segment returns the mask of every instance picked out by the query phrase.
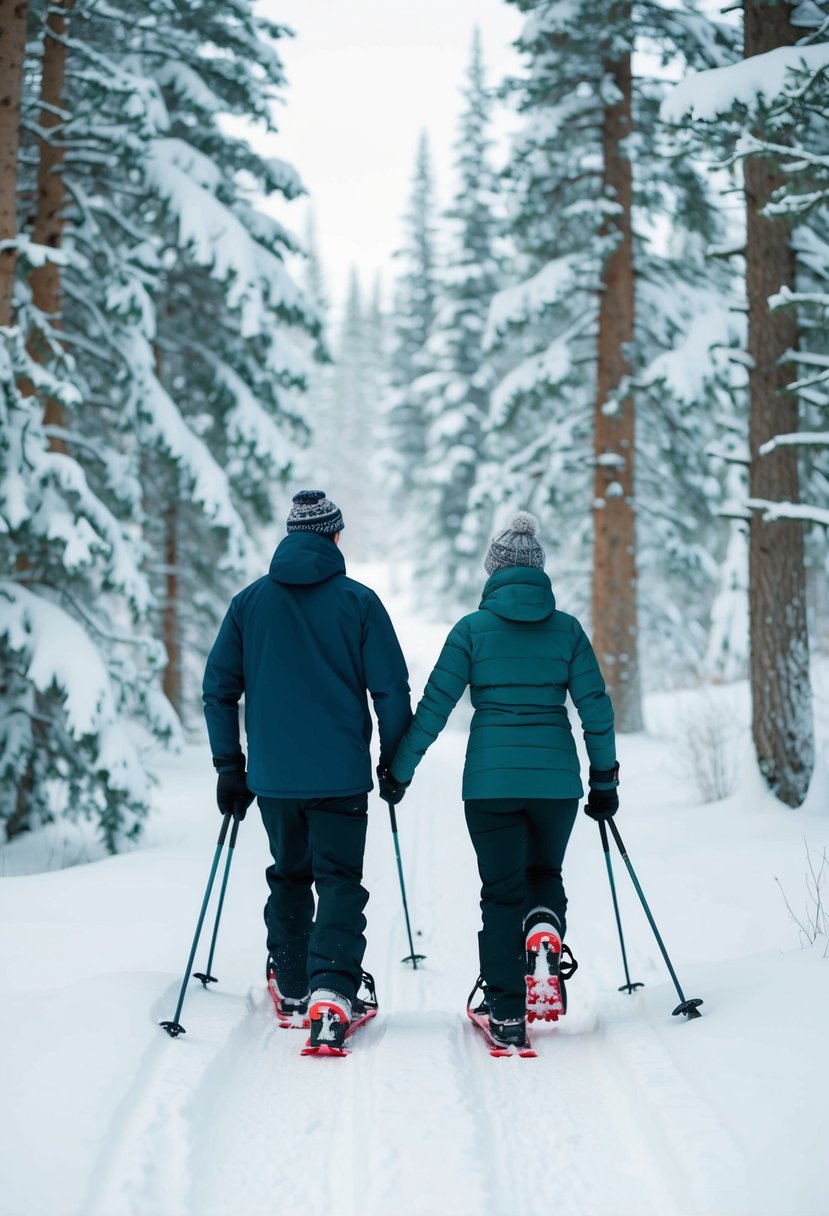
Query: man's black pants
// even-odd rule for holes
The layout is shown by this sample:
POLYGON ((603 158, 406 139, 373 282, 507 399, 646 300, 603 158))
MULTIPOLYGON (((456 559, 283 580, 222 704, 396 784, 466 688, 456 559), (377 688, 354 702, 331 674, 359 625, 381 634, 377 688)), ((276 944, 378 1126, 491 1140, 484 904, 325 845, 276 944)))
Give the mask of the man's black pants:
POLYGON ((274 862, 265 872, 271 893, 265 907, 268 949, 275 961, 279 988, 284 996, 301 997, 313 988, 328 987, 353 1001, 359 986, 365 946, 365 906, 369 897, 361 882, 366 835, 368 794, 306 800, 258 798, 274 862), (316 886, 317 910, 315 919, 312 883, 316 886))
POLYGON ((480 966, 491 1011, 497 1019, 519 1017, 524 1013, 526 998, 523 918, 535 906, 549 907, 559 919, 563 936, 566 926, 566 899, 560 870, 578 807, 578 800, 514 799, 471 800, 465 803, 466 821, 476 851, 481 882, 482 929, 479 935, 480 966))

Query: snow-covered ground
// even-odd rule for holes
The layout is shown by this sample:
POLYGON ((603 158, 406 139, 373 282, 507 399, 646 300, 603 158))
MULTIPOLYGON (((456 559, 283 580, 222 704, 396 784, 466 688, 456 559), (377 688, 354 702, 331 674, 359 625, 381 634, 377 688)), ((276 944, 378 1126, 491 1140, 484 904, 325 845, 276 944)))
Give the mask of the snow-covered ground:
MULTIPOLYGON (((155 1024, 172 1013, 219 826, 206 744, 160 762, 159 813, 135 852, 104 859, 80 830, 52 830, 0 850, 0 1030, 3 1046, 0 1128, 0 1213, 4 1216, 225 1216, 302 1212, 310 1216, 486 1216, 555 1212, 567 1216, 703 1216, 826 1216, 825 1124, 829 1087, 827 937, 803 949, 776 880, 799 915, 808 916, 805 840, 815 857, 829 844, 829 787, 822 767, 806 809, 793 813, 768 799, 746 763, 738 792, 727 801, 699 806, 688 778, 683 741, 689 718, 708 711, 709 695, 690 693, 648 701, 649 734, 621 740, 622 808, 617 821, 688 996, 704 997, 703 1018, 690 1023, 670 1017, 676 997, 619 857, 615 865, 633 979, 647 985, 633 996, 617 993, 624 976, 596 825, 581 815, 566 862, 571 944, 581 966, 571 985, 571 1011, 559 1027, 535 1031, 538 1060, 490 1059, 462 1012, 477 971, 478 885, 458 795, 468 713, 462 706, 427 757, 398 815, 418 947, 428 958, 416 974, 399 963, 407 948, 387 813, 373 798, 366 871, 370 894, 367 966, 376 976, 382 1011, 345 1060, 301 1059, 302 1034, 277 1029, 263 983, 266 837, 253 807, 240 833, 214 968, 221 982, 206 992, 194 981, 182 1014, 187 1035, 173 1042, 155 1024)), ((444 632, 410 619, 391 604, 419 692, 444 632)), ((713 693, 734 724, 735 748, 746 753, 746 691, 738 686, 713 693)), ((829 738, 829 679, 816 696, 823 747, 829 738)), ((207 932, 196 963, 206 962, 207 932)))

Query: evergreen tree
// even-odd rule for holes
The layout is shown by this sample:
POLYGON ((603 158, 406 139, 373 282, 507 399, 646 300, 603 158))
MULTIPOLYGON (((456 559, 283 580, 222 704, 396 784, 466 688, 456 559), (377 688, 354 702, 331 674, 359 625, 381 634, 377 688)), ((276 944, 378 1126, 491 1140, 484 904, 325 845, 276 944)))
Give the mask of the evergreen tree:
POLYGON ((424 348, 435 320, 437 296, 435 214, 434 189, 428 138, 423 132, 418 147, 410 202, 405 221, 405 243, 396 255, 402 263, 402 270, 395 284, 394 301, 394 328, 391 357, 391 394, 389 398, 386 441, 390 451, 390 465, 398 487, 405 498, 410 495, 426 452, 426 427, 420 400, 412 385, 424 369, 424 348))
POLYGON ((332 386, 332 395, 337 417, 332 429, 339 452, 338 465, 332 491, 336 488, 336 499, 342 508, 349 532, 347 542, 349 555, 360 560, 367 558, 371 552, 367 529, 374 513, 373 474, 375 463, 376 402, 371 399, 368 379, 368 318, 356 269, 351 269, 344 312, 337 339, 332 386))
MULTIPOLYGON (((792 806, 800 805, 807 792, 814 762, 803 521, 829 522, 829 513, 819 505, 801 503, 798 446, 820 451, 828 438, 810 427, 812 410, 824 408, 826 269, 829 264, 826 218, 825 142, 829 124, 829 90, 825 81, 829 54, 827 5, 768 3, 747 0, 744 6, 744 64, 718 72, 714 91, 710 75, 685 81, 669 102, 668 113, 678 120, 690 111, 733 158, 744 162, 746 217, 745 267, 748 329, 747 342, 749 393, 748 464, 750 656, 753 736, 760 769, 777 797, 792 806), (802 414, 808 418, 806 436, 798 434, 802 414), (792 385, 792 363, 800 374, 792 385)), ((805 484, 818 492, 827 475, 816 470, 805 484)))
POLYGON ((483 453, 483 428, 495 373, 483 350, 487 312, 503 277, 499 268, 499 221, 496 176, 490 164, 492 97, 486 86, 480 32, 475 29, 464 95, 466 104, 456 142, 457 195, 448 214, 453 238, 441 282, 433 328, 422 355, 430 370, 413 385, 422 402, 428 456, 417 478, 418 515, 422 519, 419 582, 429 586, 446 603, 464 605, 480 583, 480 559, 486 544, 486 518, 470 507, 470 494, 483 453))
MULTIPOLYGON (((157 38, 149 32, 143 54, 154 67, 169 120, 164 138, 154 141, 144 179, 163 206, 154 237, 164 271, 158 301, 157 378, 225 474, 247 532, 272 518, 274 488, 287 476, 302 427, 286 391, 306 384, 306 361, 286 334, 291 325, 319 332, 319 317, 286 272, 284 258, 298 248, 291 234, 253 206, 256 196, 278 194, 291 200, 303 191, 291 166, 264 157, 217 117, 222 113, 257 118, 270 129, 270 100, 285 78, 275 43, 284 30, 255 16, 250 0, 218 6, 193 5, 157 38), (216 55, 203 55, 206 45, 216 48, 216 55)), ((154 479, 155 497, 169 505, 157 520, 154 548, 165 553, 158 591, 164 605, 164 633, 168 654, 174 657, 182 646, 210 635, 239 576, 248 572, 200 510, 191 511, 185 485, 166 455, 157 469, 146 471, 154 479)), ((185 702, 180 683, 175 689, 175 704, 182 713, 185 702)))
POLYGON ((181 649, 192 642, 193 619, 214 620, 232 568, 240 572, 251 549, 250 528, 269 511, 270 479, 289 464, 293 419, 282 404, 283 387, 300 383, 305 372, 285 334, 286 325, 316 329, 317 317, 284 270, 290 235, 255 209, 253 192, 297 193, 301 185, 289 166, 260 158, 243 138, 226 135, 219 112, 268 117, 272 83, 281 84, 281 66, 272 42, 284 31, 257 18, 243 0, 212 10, 160 0, 102 9, 91 0, 49 6, 32 2, 18 196, 22 218, 14 317, 19 329, 7 335, 0 363, 4 438, 0 453, 0 494, 3 615, 0 648, 5 709, 0 735, 1 814, 10 835, 64 812, 93 817, 110 847, 137 830, 148 805, 148 776, 127 724, 138 717, 161 739, 175 733, 176 721, 158 685, 165 656, 150 632, 163 613, 171 695, 180 696, 181 649), (189 623, 170 608, 185 595, 192 613, 189 623), (40 111, 53 115, 60 97, 59 122, 42 122, 40 111), (58 25, 69 14, 69 37, 58 25))
POLYGON ((519 45, 529 60, 525 77, 512 83, 524 121, 509 162, 518 283, 497 295, 490 316, 490 339, 513 363, 491 396, 490 451, 501 456, 493 503, 509 501, 540 511, 555 539, 554 568, 569 603, 583 603, 592 568, 593 634, 622 729, 636 729, 641 721, 638 663, 638 600, 660 604, 659 620, 645 618, 650 648, 657 649, 660 635, 689 656, 704 649, 704 632, 693 625, 704 617, 716 567, 705 552, 718 541, 704 456, 712 403, 728 390, 721 385, 724 361, 710 356, 709 347, 736 341, 726 269, 710 269, 704 257, 706 244, 720 235, 710 192, 686 146, 658 120, 659 80, 631 75, 634 32, 651 51, 658 46, 665 60, 682 55, 699 63, 728 55, 718 28, 683 10, 588 0, 566 10, 548 0, 516 0, 528 15, 519 45), (671 619, 680 579, 687 610, 671 619))
MULTIPOLYGON (((4 712, 0 728, 1 816, 9 837, 64 813, 93 817, 110 848, 137 831, 148 804, 149 782, 138 750, 126 727, 126 718, 140 718, 159 737, 169 737, 175 724, 158 690, 159 647, 128 627, 146 619, 153 598, 142 566, 142 549, 124 507, 133 500, 137 483, 130 459, 103 442, 98 422, 82 437, 71 430, 83 403, 82 338, 66 323, 74 288, 83 271, 83 256, 66 239, 65 203, 71 194, 69 157, 82 106, 64 79, 75 65, 65 37, 65 5, 48 6, 30 5, 31 40, 21 107, 22 129, 18 199, 24 220, 17 243, 20 254, 14 298, 16 330, 9 332, 2 356, 3 443, 0 453, 0 559, 3 603, 0 662, 4 712)), ((134 128, 139 134, 146 113, 136 88, 113 89, 113 108, 129 104, 134 128)), ((85 337, 96 357, 101 357, 92 328, 85 337)), ((100 285, 107 256, 103 250, 95 271, 100 285)))
POLYGON ((308 359, 307 382, 303 389, 292 394, 298 410, 306 419, 309 432, 308 444, 297 455, 294 473, 300 482, 329 488, 332 494, 341 453, 337 438, 336 404, 333 398, 333 371, 328 342, 331 309, 325 272, 318 244, 316 222, 313 210, 309 209, 306 222, 302 286, 307 299, 320 318, 321 330, 316 339, 309 335, 298 337, 298 344, 308 359))

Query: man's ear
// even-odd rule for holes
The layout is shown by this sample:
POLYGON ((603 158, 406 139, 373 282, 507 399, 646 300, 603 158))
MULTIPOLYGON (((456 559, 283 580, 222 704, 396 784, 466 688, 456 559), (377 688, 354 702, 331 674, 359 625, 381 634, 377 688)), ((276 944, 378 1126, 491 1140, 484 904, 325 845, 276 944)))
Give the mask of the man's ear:
POLYGON ((332 541, 337 545, 339 545, 340 536, 340 532, 335 532, 332 536, 332 541))

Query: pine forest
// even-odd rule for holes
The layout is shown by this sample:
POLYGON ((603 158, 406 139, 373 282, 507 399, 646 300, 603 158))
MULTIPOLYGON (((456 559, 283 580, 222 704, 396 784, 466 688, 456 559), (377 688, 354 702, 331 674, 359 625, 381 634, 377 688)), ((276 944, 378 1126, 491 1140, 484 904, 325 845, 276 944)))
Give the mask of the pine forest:
POLYGON ((0 0, 0 1076, 0 1216, 506 1216, 544 1210, 582 1216, 825 1216, 829 881, 829 0, 0 0))

